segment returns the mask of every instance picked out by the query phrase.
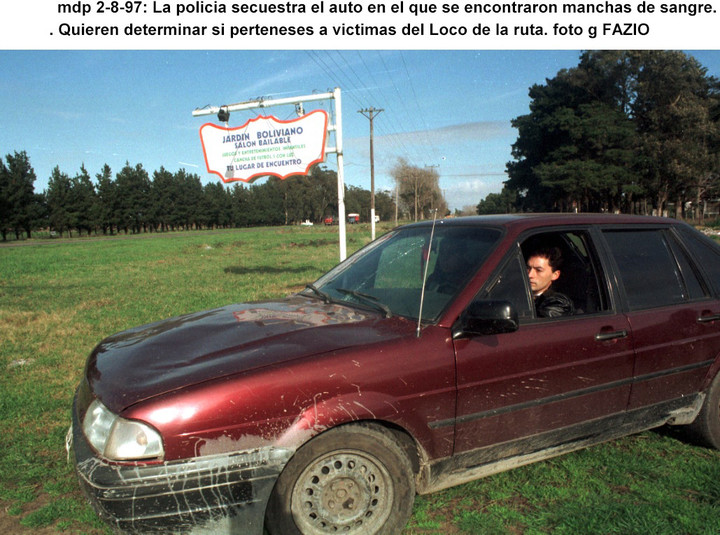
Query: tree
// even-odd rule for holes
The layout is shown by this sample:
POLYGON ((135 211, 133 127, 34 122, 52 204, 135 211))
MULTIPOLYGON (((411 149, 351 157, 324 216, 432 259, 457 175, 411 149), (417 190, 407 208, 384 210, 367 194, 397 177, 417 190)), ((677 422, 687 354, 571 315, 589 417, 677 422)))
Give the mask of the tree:
POLYGON ((57 165, 53 170, 49 179, 46 194, 50 228, 62 235, 67 231, 69 236, 72 236, 73 221, 73 217, 71 213, 72 199, 72 184, 68 175, 61 172, 57 165))
POLYGON ((232 208, 230 196, 227 193, 223 184, 217 183, 208 183, 203 188, 203 206, 201 218, 204 225, 208 228, 225 228, 230 226, 232 219, 232 208))
POLYGON ((112 233, 117 224, 117 213, 118 209, 117 188, 112 176, 111 168, 105 163, 100 173, 96 174, 97 183, 94 210, 95 214, 94 219, 96 223, 102 230, 103 234, 112 233))
POLYGON ((250 187, 250 194, 249 213, 251 216, 251 224, 256 225, 282 225, 286 223, 285 206, 285 197, 282 182, 278 177, 270 177, 265 183, 258 185, 254 185, 250 187))
POLYGON ((560 148, 570 146, 566 134, 557 126, 562 124, 562 113, 568 115, 566 103, 572 99, 572 94, 575 89, 569 79, 570 75, 567 71, 560 71, 555 79, 548 80, 545 85, 533 85, 528 92, 531 99, 529 114, 517 118, 512 121, 512 126, 518 130, 518 137, 512 148, 513 161, 507 164, 509 178, 505 183, 507 187, 518 192, 519 208, 524 211, 543 210, 554 202, 554 194, 547 186, 543 185, 537 172, 538 166, 549 161, 549 154, 553 154, 557 157, 562 157, 560 148))
MULTIPOLYGON (((48 226, 54 231, 71 236, 76 229, 81 234, 102 230, 103 234, 118 232, 135 233, 181 229, 260 225, 278 225, 298 223, 306 219, 319 222, 327 215, 337 215, 337 172, 318 165, 311 169, 309 176, 294 176, 284 180, 271 176, 263 183, 248 187, 237 184, 230 190, 218 183, 202 184, 199 176, 182 169, 173 174, 162 167, 153 173, 152 180, 141 164, 131 166, 128 162, 114 177, 111 169, 106 163, 93 181, 84 164, 72 179, 57 167, 52 170, 47 191, 37 195, 31 190, 34 175, 24 152, 8 157, 9 167, 0 159, 0 229, 4 240, 10 231, 29 233, 40 225, 48 226), (24 177, 31 193, 21 205, 24 211, 19 218, 15 203, 18 198, 17 176, 24 177)), ((347 209, 369 216, 370 193, 362 188, 350 186, 345 189, 347 209)), ((385 191, 376 194, 376 207, 386 217, 394 211, 393 197, 385 191)), ((427 203, 428 207, 439 206, 442 213, 444 202, 437 188, 427 203)))
POLYGON ((166 231, 173 228, 173 215, 177 207, 178 195, 178 189, 176 186, 176 177, 169 171, 162 167, 153 173, 153 178, 150 189, 150 202, 149 219, 156 228, 158 225, 161 231, 166 231))
POLYGON ((305 202, 310 211, 305 217, 309 217, 314 222, 320 223, 326 214, 337 213, 338 209, 338 180, 337 173, 319 165, 315 165, 311 170, 310 175, 304 180, 311 185, 305 202))
POLYGON ((126 232, 138 233, 146 228, 150 205, 149 201, 150 183, 148 174, 140 163, 133 167, 127 163, 117 175, 116 180, 117 205, 116 214, 118 227, 126 232))
POLYGON ((94 217, 93 207, 96 203, 96 193, 95 188, 87 171, 83 164, 79 173, 71 180, 71 191, 69 211, 71 215, 71 220, 74 227, 78 230, 78 234, 82 236, 82 230, 86 230, 88 236, 92 230, 97 228, 98 224, 94 217))
POLYGON ((580 105, 566 123, 568 145, 559 149, 552 161, 544 161, 537 166, 536 171, 542 185, 553 190, 558 203, 563 210, 600 211, 616 211, 622 201, 623 185, 632 180, 631 161, 633 155, 634 131, 631 123, 618 109, 598 102, 580 105))
POLYGON ((505 188, 499 193, 490 193, 476 206, 476 213, 480 215, 512 213, 516 211, 515 207, 517 200, 517 193, 507 188, 505 188))
POLYGON ((3 241, 7 241, 7 235, 11 228, 11 216, 10 193, 10 179, 9 172, 2 159, 0 159, 0 231, 3 241))
POLYGON ((0 168, 0 206, 3 214, 0 218, 0 230, 5 242, 8 231, 13 231, 19 240, 23 230, 30 239, 36 217, 39 212, 38 199, 34 192, 34 184, 36 176, 25 151, 6 155, 7 168, 4 164, 0 168))
POLYGON ((720 195, 720 152, 715 152, 711 157, 711 163, 707 172, 696 177, 696 182, 693 184, 696 189, 696 200, 695 198, 696 211, 695 215, 697 216, 701 225, 705 223, 705 205, 708 200, 715 199, 720 195))
POLYGON ((337 213, 337 175, 335 171, 329 170, 319 165, 312 167, 308 176, 292 176, 282 181, 281 188, 283 199, 282 209, 285 217, 285 224, 297 223, 309 219, 314 222, 320 222, 328 212, 337 213))
POLYGON ((242 227, 246 227, 251 225, 251 221, 249 211, 250 201, 250 194, 248 188, 243 185, 236 183, 230 192, 232 216, 235 226, 242 227))
POLYGON ((717 117, 712 110, 717 110, 717 84, 695 60, 680 52, 651 51, 647 52, 602 51, 584 53, 577 67, 560 71, 557 76, 530 88, 530 113, 512 120, 519 136, 512 149, 514 160, 507 164, 509 178, 504 185, 518 192, 518 208, 522 210, 631 210, 639 197, 651 197, 656 208, 661 211, 671 197, 679 206, 702 186, 699 177, 707 177, 712 153, 717 150, 717 117))
POLYGON ((173 185, 171 189, 170 196, 173 206, 171 221, 173 228, 180 227, 188 230, 199 224, 199 218, 203 193, 203 188, 199 176, 195 174, 189 173, 184 169, 180 169, 173 176, 173 185))
POLYGON ((531 114, 514 119, 513 124, 519 131, 518 141, 512 147, 516 161, 508 163, 508 187, 519 192, 523 210, 588 210, 615 209, 620 202, 622 194, 622 184, 631 181, 629 166, 634 140, 634 128, 626 114, 630 93, 623 77, 627 70, 627 63, 624 57, 615 52, 605 54, 585 53, 578 68, 561 71, 544 86, 533 86, 530 91, 531 101, 531 114))
MULTIPOLYGON (((361 217, 361 221, 370 222, 371 195, 371 191, 355 186, 347 186, 345 200, 347 213, 358 213, 361 217)), ((389 220, 395 212, 394 201, 391 194, 386 191, 376 191, 375 196, 375 202, 376 216, 389 220)))
POLYGON ((361 221, 369 221, 370 216, 371 194, 369 190, 365 190, 359 187, 350 185, 346 188, 345 199, 346 213, 355 213, 360 214, 361 221))
POLYGON ((394 216, 395 210, 395 201, 392 193, 388 191, 376 191, 375 200, 376 216, 385 221, 389 220, 394 216))
POLYGON ((395 166, 391 169, 390 174, 394 178, 402 199, 413 215, 416 222, 419 217, 425 217, 430 210, 437 209, 441 217, 447 214, 447 206, 439 186, 439 175, 434 168, 420 168, 409 164, 404 158, 400 158, 395 166))
POLYGON ((676 207, 680 210, 684 200, 691 196, 691 184, 699 177, 706 175, 712 163, 709 148, 717 143, 718 133, 718 122, 711 119, 711 109, 717 105, 717 94, 714 90, 715 82, 707 76, 707 70, 694 59, 680 52, 646 51, 636 53, 635 58, 637 75, 637 97, 632 107, 634 116, 640 136, 640 154, 642 158, 641 177, 659 213, 663 213, 666 204, 671 200, 677 200, 676 207))

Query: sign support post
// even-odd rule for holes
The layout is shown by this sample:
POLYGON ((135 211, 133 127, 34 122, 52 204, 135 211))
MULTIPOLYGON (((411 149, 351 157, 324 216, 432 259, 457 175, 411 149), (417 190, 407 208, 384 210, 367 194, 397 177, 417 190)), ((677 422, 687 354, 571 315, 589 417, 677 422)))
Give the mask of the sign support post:
POLYGON ((279 99, 261 99, 217 107, 207 107, 195 110, 191 113, 195 117, 222 114, 221 122, 227 122, 230 112, 286 105, 297 105, 301 103, 325 100, 335 100, 334 122, 329 123, 327 130, 335 132, 335 147, 325 147, 325 153, 335 153, 337 158, 338 196, 339 253, 340 261, 344 261, 347 255, 346 242, 346 220, 344 198, 344 179, 342 133, 341 88, 335 88, 332 92, 279 99))
MULTIPOLYGON (((335 100, 336 115, 335 120, 335 134, 336 144, 335 151, 337 159, 338 171, 338 212, 340 260, 342 261, 347 257, 346 244, 346 219, 344 199, 344 169, 342 126, 341 99, 341 93, 340 88, 335 88, 333 92, 333 97, 335 100)), ((326 150, 330 153, 330 148, 326 150)))

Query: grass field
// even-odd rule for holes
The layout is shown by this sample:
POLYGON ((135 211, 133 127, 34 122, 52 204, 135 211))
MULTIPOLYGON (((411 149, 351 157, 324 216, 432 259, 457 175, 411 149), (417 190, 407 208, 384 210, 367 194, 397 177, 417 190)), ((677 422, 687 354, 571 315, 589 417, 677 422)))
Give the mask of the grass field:
MULTIPOLYGON (((337 262, 337 228, 289 227, 74 240, 40 242, 22 246, 0 247, 0 511, 0 533, 110 533, 83 500, 65 453, 64 440, 69 423, 72 397, 88 353, 101 338, 119 330, 179 314, 235 302, 283 296, 299 290, 337 262)), ((720 453, 687 444, 678 438, 675 430, 663 430, 626 438, 417 499, 414 514, 405 534, 585 534, 720 534, 720 453)), ((348 227, 348 252, 370 241, 368 226, 348 227)))

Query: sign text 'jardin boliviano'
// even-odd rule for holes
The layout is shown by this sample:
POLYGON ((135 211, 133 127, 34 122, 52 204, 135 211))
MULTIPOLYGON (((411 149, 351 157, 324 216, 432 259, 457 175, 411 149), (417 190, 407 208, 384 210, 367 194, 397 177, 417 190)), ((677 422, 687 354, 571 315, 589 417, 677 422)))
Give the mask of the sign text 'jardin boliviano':
POLYGON ((209 122, 200 128, 200 135, 208 172, 216 174, 225 182, 239 181, 250 182, 262 176, 275 176, 284 179, 292 175, 307 175, 312 165, 324 161, 328 116, 324 110, 316 110, 294 120, 283 121, 271 116, 260 116, 250 120, 242 126, 233 128, 220 127, 209 122))

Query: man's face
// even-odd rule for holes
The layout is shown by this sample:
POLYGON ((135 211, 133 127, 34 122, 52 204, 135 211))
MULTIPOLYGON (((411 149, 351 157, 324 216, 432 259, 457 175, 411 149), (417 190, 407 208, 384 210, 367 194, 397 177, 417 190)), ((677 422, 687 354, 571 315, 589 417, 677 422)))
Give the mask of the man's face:
POLYGON ((548 289, 554 280, 558 279, 560 275, 560 270, 553 271, 549 263, 548 258, 540 256, 533 256, 528 259, 527 264, 528 277, 533 295, 539 295, 548 289))

